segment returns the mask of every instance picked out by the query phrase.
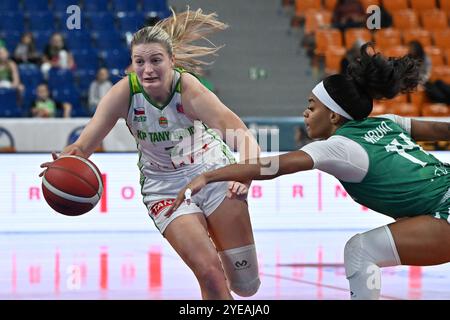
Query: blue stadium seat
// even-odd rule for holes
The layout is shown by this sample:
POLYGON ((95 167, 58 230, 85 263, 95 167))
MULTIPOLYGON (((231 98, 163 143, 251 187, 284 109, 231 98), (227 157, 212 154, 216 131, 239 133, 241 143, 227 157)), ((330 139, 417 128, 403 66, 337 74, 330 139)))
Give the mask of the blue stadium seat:
POLYGON ((97 70, 99 66, 98 56, 98 52, 97 49, 93 48, 86 48, 84 49, 76 50, 72 50, 72 52, 75 62, 77 69, 84 69, 97 70))
POLYGON ((19 5, 19 1, 15 0, 2 0, 0 3, 0 12, 12 11, 16 11, 16 12, 20 10, 19 5))
POLYGON ((145 20, 144 16, 142 13, 138 12, 132 12, 126 13, 122 12, 122 13, 117 14, 117 19, 119 23, 119 30, 123 32, 127 31, 131 32, 135 32, 137 31, 144 26, 145 20))
POLYGON ((90 85, 92 81, 94 81, 96 77, 97 69, 80 69, 75 72, 77 80, 76 82, 77 84, 78 89, 83 93, 81 94, 87 96, 90 85))
POLYGON ((0 29, 4 32, 10 32, 10 31, 23 33, 24 29, 24 17, 22 13, 20 12, 7 12, 9 13, 4 13, 0 14, 0 29))
POLYGON ((0 108, 0 117, 20 117, 21 115, 21 110, 17 104, 17 94, 15 89, 10 89, 0 88, 0 99, 1 103, 0 108))
POLYGON ((76 5, 80 6, 80 1, 72 0, 55 0, 57 1, 52 1, 52 11, 55 12, 60 13, 67 14, 67 8, 72 5, 76 5))
POLYGON ((9 31, 11 32, 6 32, 2 33, 3 35, 1 38, 4 40, 6 47, 8 50, 10 54, 10 58, 12 56, 17 45, 20 41, 20 40, 22 33, 20 32, 9 31))
POLYGON ((114 69, 125 70, 131 62, 130 58, 130 54, 129 50, 125 49, 112 49, 114 50, 106 51, 102 52, 101 56, 102 56, 104 63, 105 67, 109 69, 114 69))
MULTIPOLYGON (((51 90, 53 98, 61 103, 66 102, 70 103, 72 105, 72 109, 71 116, 74 117, 84 117, 88 116, 87 112, 80 102, 80 94, 76 87, 72 85, 72 86, 57 88, 52 88, 51 90)), ((58 116, 62 116, 62 112, 58 112, 58 116)))
POLYGON ((42 53, 49 42, 50 38, 53 33, 52 31, 41 31, 37 32, 33 32, 33 34, 35 41, 36 49, 42 53))
POLYGON ((41 72, 38 66, 34 64, 19 64, 18 67, 20 78, 26 89, 26 90, 31 92, 33 90, 37 87, 37 85, 43 82, 43 77, 41 72))
POLYGON ((109 12, 103 12, 97 13, 89 13, 85 15, 88 17, 90 29, 93 31, 113 31, 116 29, 113 15, 109 12))
POLYGON ((143 0, 143 11, 144 11, 153 16, 157 16, 162 19, 167 17, 171 15, 171 11, 168 7, 167 2, 166 0, 143 0))
POLYGON ((44 11, 48 11, 49 9, 48 0, 23 0, 23 2, 24 10, 29 12, 44 11))
POLYGON ((120 34, 114 31, 102 31, 100 32, 95 32, 94 34, 96 45, 98 49, 103 50, 113 49, 126 47, 126 43, 124 39, 120 36, 120 34))
POLYGON ((50 11, 44 11, 46 12, 42 12, 30 13, 28 17, 30 31, 52 31, 57 30, 57 25, 53 15, 50 11))
POLYGON ((49 70, 48 77, 48 84, 50 88, 54 89, 58 88, 62 88, 75 85, 74 84, 74 79, 73 72, 69 70, 65 69, 56 68, 52 68, 49 70))
POLYGON ((135 12, 137 9, 137 1, 133 0, 112 0, 112 7, 115 13, 116 12, 135 12))
POLYGON ((108 11, 108 0, 91 0, 87 1, 84 1, 83 10, 87 11, 88 12, 103 12, 108 11))
POLYGON ((71 30, 62 32, 65 42, 69 50, 73 50, 88 49, 92 47, 92 41, 90 33, 84 31, 84 29, 80 29, 82 30, 71 30))

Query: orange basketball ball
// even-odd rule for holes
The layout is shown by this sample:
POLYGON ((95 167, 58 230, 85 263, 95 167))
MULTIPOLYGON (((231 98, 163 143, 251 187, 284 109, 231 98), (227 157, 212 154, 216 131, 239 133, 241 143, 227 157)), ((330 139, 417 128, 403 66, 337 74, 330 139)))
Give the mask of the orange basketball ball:
POLYGON ((100 199, 103 191, 103 185, 100 171, 92 161, 78 156, 69 155, 60 157, 51 164, 44 173, 42 181, 42 188, 44 197, 48 204, 56 211, 62 214, 70 216, 76 216, 81 215, 89 211, 96 206, 100 199))

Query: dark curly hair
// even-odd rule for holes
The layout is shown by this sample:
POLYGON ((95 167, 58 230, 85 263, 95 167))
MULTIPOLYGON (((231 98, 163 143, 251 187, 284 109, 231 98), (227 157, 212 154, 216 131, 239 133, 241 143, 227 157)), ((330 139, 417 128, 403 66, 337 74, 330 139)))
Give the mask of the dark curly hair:
POLYGON ((367 49, 371 48, 375 51, 371 42, 361 45, 361 57, 351 62, 348 67, 345 75, 342 74, 332 75, 324 79, 324 86, 330 96, 349 114, 356 120, 364 119, 371 113, 373 106, 373 99, 390 99, 401 93, 411 92, 418 86, 420 77, 419 72, 420 62, 409 56, 404 56, 399 58, 385 57, 379 53, 369 54, 367 49))

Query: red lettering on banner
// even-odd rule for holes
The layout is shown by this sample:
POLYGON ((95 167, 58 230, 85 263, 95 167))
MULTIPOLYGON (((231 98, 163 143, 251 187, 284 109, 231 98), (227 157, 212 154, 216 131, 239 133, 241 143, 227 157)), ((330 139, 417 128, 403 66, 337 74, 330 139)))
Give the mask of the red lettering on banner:
POLYGON ((40 266, 30 266, 29 269, 29 282, 32 284, 40 283, 40 272, 41 274, 40 266))
POLYGON ((122 264, 121 270, 122 276, 122 283, 130 283, 134 280, 135 276, 135 265, 129 262, 127 263, 122 264))
POLYGON ((156 217, 158 216, 161 211, 171 205, 176 200, 172 198, 173 199, 166 199, 159 201, 155 203, 150 207, 150 211, 153 216, 156 217))
POLYGON ((343 187, 339 185, 336 185, 335 190, 335 198, 337 198, 341 196, 344 198, 348 197, 347 196, 347 193, 343 187))
POLYGON ((122 188, 121 193, 123 199, 128 200, 133 199, 134 197, 135 191, 134 193, 134 188, 130 186, 126 186, 122 188))
POLYGON ((156 288, 160 288, 162 285, 162 255, 160 249, 153 249, 148 252, 148 288, 151 290, 156 288))
POLYGON ((107 213, 107 175, 103 173, 101 176, 102 177, 103 187, 103 191, 102 196, 100 202, 100 212, 103 213, 107 213))
POLYGON ((301 185, 293 185, 292 192, 292 196, 294 199, 297 195, 298 196, 302 198, 304 197, 303 192, 303 186, 301 185))
POLYGON ((100 255, 100 288, 103 290, 107 290, 108 288, 108 253, 106 252, 102 252, 100 255))
POLYGON ((33 200, 34 197, 36 200, 40 200, 40 188, 38 187, 30 187, 29 190, 29 200, 33 200))
POLYGON ((251 194, 252 198, 261 198, 262 196, 262 186, 256 185, 251 187, 252 190, 251 194))

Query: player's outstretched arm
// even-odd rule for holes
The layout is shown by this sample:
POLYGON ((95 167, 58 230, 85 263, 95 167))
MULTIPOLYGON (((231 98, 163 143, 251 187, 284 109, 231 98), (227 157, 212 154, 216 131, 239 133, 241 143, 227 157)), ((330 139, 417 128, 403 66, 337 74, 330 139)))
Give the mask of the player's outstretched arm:
POLYGON ((192 196, 203 188, 207 183, 222 181, 236 181, 244 183, 253 180, 267 180, 275 178, 282 175, 313 169, 314 164, 312 159, 308 154, 303 151, 294 151, 278 156, 259 158, 257 163, 251 164, 255 161, 250 160, 236 164, 229 165, 218 169, 203 173, 194 179, 181 190, 172 206, 165 215, 169 216, 178 208, 185 199, 185 191, 190 188, 192 196))
MULTIPOLYGON (((130 91, 129 92, 128 77, 126 77, 113 86, 108 92, 100 101, 93 117, 88 123, 77 140, 72 144, 64 148, 60 155, 53 153, 52 154, 53 161, 62 155, 76 155, 87 158, 93 153, 114 126, 119 118, 126 118, 128 112, 130 91)), ((39 167, 46 168, 50 166, 52 162, 45 162, 39 167)), ((39 177, 43 175, 45 170, 40 173, 39 177)))
POLYGON ((450 140, 450 122, 427 121, 421 120, 411 119, 411 135, 415 140, 420 141, 439 141, 450 140))

